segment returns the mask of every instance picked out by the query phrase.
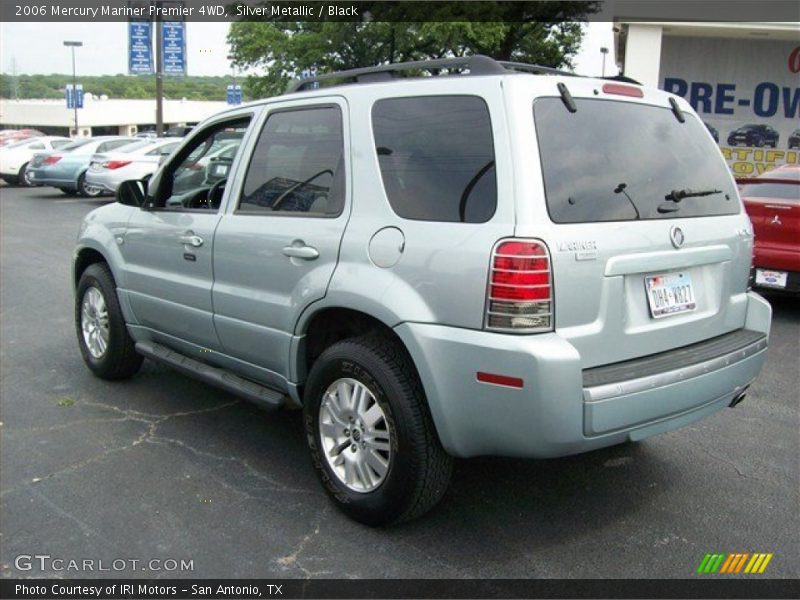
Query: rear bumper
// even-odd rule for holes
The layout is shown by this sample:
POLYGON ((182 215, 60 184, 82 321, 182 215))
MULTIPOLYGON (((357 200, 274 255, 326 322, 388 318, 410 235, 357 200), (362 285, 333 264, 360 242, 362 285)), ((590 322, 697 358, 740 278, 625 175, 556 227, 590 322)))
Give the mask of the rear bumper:
POLYGON ((98 187, 105 191, 115 193, 121 181, 116 177, 111 176, 108 172, 97 172, 90 169, 86 171, 85 180, 87 184, 98 187))
POLYGON ((65 175, 48 173, 47 171, 39 168, 28 168, 26 171, 31 179, 33 184, 43 186, 64 187, 62 188, 76 189, 77 183, 77 179, 69 178, 65 175))
POLYGON ((647 437, 683 426, 730 405, 759 373, 765 359, 771 312, 769 305, 756 294, 749 293, 746 327, 732 334, 659 355, 597 369, 583 370, 577 349, 555 333, 527 336, 516 336, 422 324, 405 323, 395 328, 414 358, 424 386, 437 430, 446 450, 456 456, 498 455, 524 457, 551 457, 567 455, 647 437), (523 379, 523 388, 481 383, 475 378, 478 370, 523 379))

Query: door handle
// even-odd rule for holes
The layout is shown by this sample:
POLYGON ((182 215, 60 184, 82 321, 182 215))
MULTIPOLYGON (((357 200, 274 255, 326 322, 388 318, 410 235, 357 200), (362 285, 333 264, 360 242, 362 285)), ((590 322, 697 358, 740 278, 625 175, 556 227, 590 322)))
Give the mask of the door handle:
POLYGON ((179 241, 181 245, 188 245, 194 247, 198 247, 202 246, 204 241, 202 237, 195 235, 192 231, 188 231, 179 237, 179 241))
POLYGON ((282 252, 286 257, 297 258, 307 260, 313 260, 319 257, 319 253, 316 248, 306 245, 302 242, 296 242, 292 245, 283 247, 282 252))

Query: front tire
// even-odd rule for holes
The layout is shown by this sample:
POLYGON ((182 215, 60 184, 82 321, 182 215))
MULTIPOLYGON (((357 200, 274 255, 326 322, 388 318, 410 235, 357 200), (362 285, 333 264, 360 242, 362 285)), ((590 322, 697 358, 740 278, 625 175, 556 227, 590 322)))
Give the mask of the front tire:
POLYGON ((112 275, 106 263, 96 263, 89 266, 81 275, 75 298, 75 323, 80 351, 87 366, 94 374, 103 379, 114 380, 129 378, 138 371, 144 358, 136 353, 133 340, 129 336, 116 293, 116 286, 112 275))
POLYGON ((420 516, 435 506, 445 493, 452 473, 452 459, 443 448, 434 427, 421 384, 410 358, 402 347, 392 339, 371 335, 338 342, 323 352, 315 362, 308 377, 304 402, 304 425, 313 463, 326 491, 337 506, 351 518, 371 526, 394 524, 420 516))

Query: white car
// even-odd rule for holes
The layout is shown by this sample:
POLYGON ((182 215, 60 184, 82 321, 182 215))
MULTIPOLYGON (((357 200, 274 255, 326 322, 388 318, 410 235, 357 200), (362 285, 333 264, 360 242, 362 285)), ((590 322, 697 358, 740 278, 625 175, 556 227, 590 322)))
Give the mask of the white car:
POLYGON ((17 184, 27 186, 32 185, 26 174, 26 167, 35 153, 56 150, 72 142, 69 138, 54 136, 39 136, 25 139, 0 148, 0 176, 3 180, 12 185, 17 184))
POLYGON ((152 174, 158 167, 162 158, 170 154, 180 145, 183 139, 169 138, 161 138, 151 139, 147 138, 125 145, 112 152, 96 154, 93 155, 88 169, 86 173, 86 185, 101 189, 105 192, 115 193, 120 184, 125 180, 141 179, 147 175, 152 174))

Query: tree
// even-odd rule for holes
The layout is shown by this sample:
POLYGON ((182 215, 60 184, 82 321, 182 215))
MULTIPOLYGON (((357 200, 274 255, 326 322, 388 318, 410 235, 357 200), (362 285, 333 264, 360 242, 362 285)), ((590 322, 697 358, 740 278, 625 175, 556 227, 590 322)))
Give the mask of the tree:
POLYGON ((483 54, 497 59, 532 63, 559 68, 570 68, 583 36, 582 22, 587 15, 598 10, 598 2, 487 2, 401 3, 361 2, 362 10, 370 12, 369 18, 360 22, 326 20, 309 22, 247 21, 233 23, 228 37, 234 66, 243 70, 260 72, 248 76, 245 86, 250 96, 261 97, 278 94, 284 90, 290 79, 298 77, 303 70, 313 68, 325 72, 403 61, 473 54, 483 54))

